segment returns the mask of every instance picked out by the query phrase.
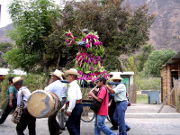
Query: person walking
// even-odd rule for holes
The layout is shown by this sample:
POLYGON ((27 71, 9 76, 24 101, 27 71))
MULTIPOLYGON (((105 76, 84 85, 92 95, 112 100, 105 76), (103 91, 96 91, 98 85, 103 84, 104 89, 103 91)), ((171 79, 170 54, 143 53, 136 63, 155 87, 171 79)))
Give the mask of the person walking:
POLYGON ((95 126, 94 134, 96 135, 100 135, 101 131, 106 135, 116 135, 116 133, 109 129, 105 124, 105 119, 107 118, 108 112, 108 106, 109 98, 108 91, 107 91, 105 86, 106 82, 106 79, 102 77, 101 77, 95 82, 97 82, 97 86, 99 89, 97 97, 92 90, 90 91, 88 95, 96 100, 101 103, 100 109, 99 110, 97 114, 96 113, 95 126))
POLYGON ((125 122, 125 112, 127 108, 128 104, 128 100, 126 95, 127 93, 126 86, 124 84, 120 83, 122 79, 120 76, 114 76, 110 79, 113 80, 115 81, 113 82, 119 81, 120 85, 119 83, 116 87, 112 89, 110 86, 106 85, 106 87, 109 91, 110 93, 115 94, 114 97, 114 99, 116 103, 116 107, 115 112, 113 117, 116 122, 118 123, 119 127, 119 135, 127 135, 127 131, 131 129, 130 128, 125 122))
POLYGON ((8 79, 9 83, 9 86, 6 93, 7 93, 7 104, 1 116, 0 120, 0 124, 3 124, 5 121, 8 115, 14 110, 15 110, 15 109, 17 105, 17 100, 16 96, 17 92, 16 88, 13 86, 13 82, 12 81, 13 77, 9 77, 8 79))
POLYGON ((67 70, 64 75, 67 79, 68 83, 69 81, 68 88, 68 98, 67 98, 69 103, 68 107, 66 112, 65 112, 68 117, 69 115, 69 117, 66 123, 67 128, 70 135, 80 135, 80 125, 81 117, 83 110, 83 105, 81 104, 82 100, 82 95, 80 87, 78 84, 77 79, 79 75, 78 71, 75 69, 69 69, 71 70, 67 70))
MULTIPOLYGON (((62 107, 66 100, 67 94, 66 95, 67 89, 67 88, 66 84, 61 82, 61 80, 63 80, 62 76, 64 73, 57 69, 51 74, 51 82, 46 88, 45 86, 45 91, 47 91, 52 93, 56 95, 57 97, 58 95, 59 101, 62 104, 59 107, 59 108, 55 113, 48 117, 48 124, 50 135, 58 135, 62 133, 62 132, 61 128, 62 129, 60 125, 61 125, 64 124, 64 121, 60 121, 60 124, 58 122, 56 119, 57 114, 60 108, 61 107, 62 107)), ((63 112, 61 112, 61 117, 65 118, 64 117, 63 112)))
POLYGON ((115 118, 113 118, 116 107, 116 103, 114 99, 114 94, 110 94, 111 97, 110 102, 111 102, 109 107, 108 112, 111 124, 112 124, 112 127, 109 129, 114 130, 118 130, 118 123, 113 119, 115 118))
POLYGON ((17 106, 23 105, 24 107, 23 112, 21 116, 20 120, 16 127, 17 135, 24 135, 24 133, 23 133, 27 126, 28 126, 29 131, 29 135, 36 135, 36 129, 35 131, 36 126, 35 121, 36 123, 36 118, 35 118, 29 114, 29 113, 26 107, 27 105, 28 98, 30 97, 31 93, 29 89, 27 87, 23 86, 23 79, 20 77, 14 77, 13 79, 13 83, 15 87, 18 91, 17 98, 17 106))

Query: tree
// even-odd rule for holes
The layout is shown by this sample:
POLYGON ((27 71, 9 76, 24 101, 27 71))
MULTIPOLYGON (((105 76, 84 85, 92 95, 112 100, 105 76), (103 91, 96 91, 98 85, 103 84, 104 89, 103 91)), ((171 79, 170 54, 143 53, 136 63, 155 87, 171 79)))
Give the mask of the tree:
POLYGON ((82 35, 81 29, 87 28, 93 31, 97 31, 99 36, 105 47, 106 52, 104 56, 105 60, 103 64, 108 70, 120 69, 119 65, 122 63, 119 60, 119 56, 123 54, 129 55, 141 47, 148 39, 149 33, 148 29, 152 23, 153 16, 147 14, 147 9, 145 6, 140 8, 134 12, 131 12, 127 9, 121 7, 122 0, 112 0, 114 1, 106 0, 101 1, 97 0, 89 0, 78 2, 67 2, 66 6, 61 10, 54 5, 50 0, 34 0, 30 2, 25 2, 21 0, 14 0, 9 8, 12 19, 15 27, 15 31, 10 35, 16 42, 17 47, 11 52, 7 53, 6 60, 14 66, 18 66, 23 68, 27 71, 46 71, 52 68, 60 68, 65 67, 72 66, 74 62, 75 55, 77 52, 76 46, 70 47, 65 46, 65 41, 64 33, 69 30, 77 37, 82 35), (14 54, 14 61, 16 60, 16 64, 9 59, 12 57, 8 56, 14 54))
POLYGON ((4 54, 9 50, 12 48, 12 44, 10 43, 6 43, 2 42, 1 44, 0 42, 0 67, 7 67, 8 66, 6 61, 5 63, 5 60, 3 58, 4 54))
POLYGON ((104 65, 108 70, 112 70, 119 69, 120 62, 118 57, 123 54, 127 55, 131 54, 144 45, 149 38, 149 30, 148 30, 151 25, 153 21, 153 16, 147 13, 148 10, 146 6, 141 7, 134 12, 133 13, 128 10, 121 7, 122 0, 112 0, 114 1, 104 0, 99 2, 98 0, 87 0, 82 2, 74 3, 70 3, 66 5, 64 10, 65 12, 63 16, 65 19, 65 24, 69 23, 73 25, 69 29, 72 31, 76 31, 76 33, 83 28, 87 28, 91 30, 97 31, 101 41, 103 41, 105 47, 106 53, 105 58, 104 65))
POLYGON ((157 77, 161 76, 160 75, 160 70, 163 64, 164 64, 171 58, 176 54, 176 52, 170 49, 168 50, 157 50, 152 52, 148 58, 148 59, 145 64, 144 69, 145 74, 146 76, 151 75, 157 77))
POLYGON ((20 0, 14 0, 11 4, 9 8, 9 10, 15 29, 10 35, 12 39, 16 42, 16 48, 7 53, 5 57, 8 62, 14 67, 20 67, 26 70, 26 71, 41 70, 46 70, 48 69, 48 65, 46 64, 46 60, 44 60, 46 53, 47 53, 46 48, 46 43, 45 38, 49 36, 53 31, 53 23, 56 23, 60 16, 59 11, 59 9, 49 0, 35 0, 27 2, 20 0), (13 58, 10 56, 14 56, 13 58))
POLYGON ((149 56, 152 52, 154 49, 152 45, 147 44, 143 46, 143 47, 140 51, 135 57, 136 60, 134 61, 136 61, 137 69, 139 72, 143 71, 144 65, 147 60, 149 56))

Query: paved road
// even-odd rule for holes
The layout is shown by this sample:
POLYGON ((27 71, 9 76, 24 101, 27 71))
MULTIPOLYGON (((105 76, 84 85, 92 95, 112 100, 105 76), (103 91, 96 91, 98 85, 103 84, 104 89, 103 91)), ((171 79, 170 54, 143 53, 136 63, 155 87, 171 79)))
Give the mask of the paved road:
MULTIPOLYGON (((126 120, 128 124, 129 125, 130 125, 132 129, 128 132, 128 135, 180 135, 180 118, 127 118, 126 120)), ((7 121, 2 125, 0 125, 0 135, 16 135, 15 128, 15 124, 13 124, 10 120, 10 116, 7 121)), ((48 130, 47 123, 47 119, 40 119, 42 120, 37 120, 37 135, 49 135, 48 130)), ((82 122, 81 125, 81 135, 93 135, 93 129, 94 125, 92 121, 91 123, 86 123, 82 122)), ((66 131, 61 135, 68 135, 68 132, 66 131)), ((105 123, 110 127, 109 121, 105 123)), ((28 135, 27 130, 25 131, 26 135, 28 135)))
MULTIPOLYGON (((172 108, 168 107, 164 107, 163 113, 158 114, 156 113, 160 106, 154 105, 156 106, 148 105, 132 105, 132 106, 128 108, 126 121, 127 123, 131 128, 131 129, 128 133, 128 135, 180 135, 180 114, 175 112, 172 108)), ((9 116, 6 122, 2 125, 0 125, 0 135, 16 135, 15 124, 12 123, 10 119, 11 117, 9 116)), ((36 124, 37 126, 37 135, 49 135, 47 123, 47 119, 38 119, 36 124)), ((86 123, 82 122, 81 125, 81 135, 93 135, 94 122, 88 123, 86 123)), ((67 130, 61 135, 68 135, 68 134, 67 130)), ((107 120, 106 123, 109 127, 111 126, 109 122, 107 120)), ((24 132, 28 135, 28 131, 27 130, 24 132)))

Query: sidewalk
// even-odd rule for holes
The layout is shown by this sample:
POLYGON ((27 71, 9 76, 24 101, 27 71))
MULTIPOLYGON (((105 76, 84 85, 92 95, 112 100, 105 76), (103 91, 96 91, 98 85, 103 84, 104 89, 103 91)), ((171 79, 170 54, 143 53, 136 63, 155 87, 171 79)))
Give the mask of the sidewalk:
POLYGON ((157 105, 149 104, 132 104, 132 105, 128 107, 126 114, 126 118, 154 118, 180 118, 180 113, 176 112, 176 109, 170 106, 165 105, 161 112, 159 113, 157 113, 159 110, 161 106, 161 104, 155 104, 157 105))

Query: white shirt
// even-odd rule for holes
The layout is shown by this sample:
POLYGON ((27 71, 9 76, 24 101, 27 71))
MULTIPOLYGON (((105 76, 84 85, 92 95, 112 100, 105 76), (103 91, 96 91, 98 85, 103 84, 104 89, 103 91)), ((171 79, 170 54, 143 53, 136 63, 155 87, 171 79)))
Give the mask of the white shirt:
POLYGON ((26 87, 24 87, 24 86, 20 88, 17 94, 17 105, 20 105, 22 101, 24 104, 24 109, 26 107, 28 98, 29 98, 31 94, 30 90, 26 87))
POLYGON ((126 88, 126 86, 124 84, 120 84, 116 86, 113 90, 115 91, 115 95, 114 98, 115 102, 127 100, 126 91, 127 93, 126 88))
POLYGON ((61 101, 63 97, 67 97, 67 84, 63 83, 59 80, 56 80, 56 81, 50 84, 46 87, 45 86, 45 91, 51 92, 57 95, 58 96, 60 101, 61 101))
POLYGON ((82 95, 80 87, 77 82, 77 80, 72 81, 70 84, 69 82, 68 93, 68 98, 67 98, 69 102, 69 106, 67 110, 68 112, 72 112, 72 111, 74 108, 76 104, 76 100, 78 100, 82 99, 82 95))

